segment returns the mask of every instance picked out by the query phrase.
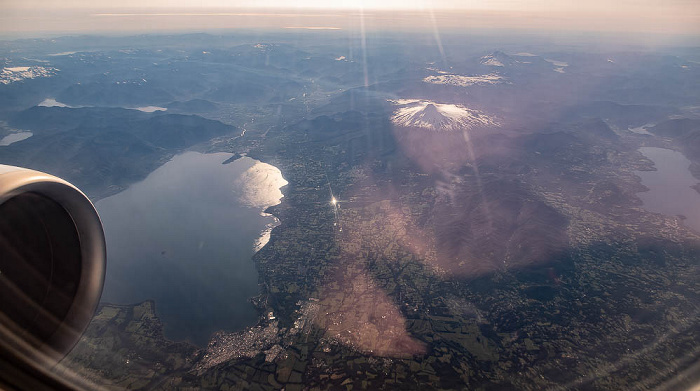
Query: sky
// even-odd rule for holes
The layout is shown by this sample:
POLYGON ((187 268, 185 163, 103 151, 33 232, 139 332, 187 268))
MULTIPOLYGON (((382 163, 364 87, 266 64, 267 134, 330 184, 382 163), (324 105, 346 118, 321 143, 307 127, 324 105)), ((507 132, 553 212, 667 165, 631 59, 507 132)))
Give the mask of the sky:
POLYGON ((110 9, 157 8, 166 9, 219 8, 279 8, 286 9, 301 8, 324 9, 387 9, 391 10, 404 9, 414 10, 429 9, 492 10, 509 11, 532 11, 557 12, 598 12, 639 15, 655 13, 672 14, 680 17, 689 12, 699 14, 700 6, 697 0, 569 0, 393 0, 260 0, 256 1, 244 0, 65 0, 0 0, 3 8, 50 8, 59 9, 80 8, 93 9, 97 8, 110 9))
POLYGON ((671 34, 700 34, 700 0, 690 0, 475 0, 272 0, 119 0, 0 0, 0 32, 76 31, 177 30, 247 27, 283 28, 288 27, 343 27, 348 25, 347 19, 356 17, 358 12, 369 18, 371 29, 373 17, 377 26, 410 28, 421 24, 428 19, 436 19, 442 28, 458 28, 467 24, 472 27, 560 30, 645 32, 671 34))

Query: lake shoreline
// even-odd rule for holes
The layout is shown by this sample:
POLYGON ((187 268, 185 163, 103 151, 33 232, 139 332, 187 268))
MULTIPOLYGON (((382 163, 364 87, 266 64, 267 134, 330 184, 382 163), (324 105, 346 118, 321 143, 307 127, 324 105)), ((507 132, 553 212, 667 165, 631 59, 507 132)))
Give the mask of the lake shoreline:
POLYGON ((177 155, 139 182, 133 184, 124 191, 95 203, 103 221, 108 244, 108 269, 102 303, 136 303, 152 300, 158 304, 158 315, 162 320, 166 337, 174 341, 186 340, 199 346, 205 346, 214 334, 220 331, 231 332, 244 331, 260 323, 261 312, 255 302, 261 293, 258 270, 253 256, 267 243, 272 230, 281 223, 275 215, 266 212, 280 203, 284 195, 280 189, 286 182, 276 167, 254 159, 243 157, 224 165, 233 156, 229 153, 204 154, 190 151, 177 155))
POLYGON ((642 208, 653 213, 659 213, 667 216, 679 218, 683 226, 700 233, 700 186, 690 170, 692 162, 680 152, 668 148, 650 147, 641 147, 637 150, 647 159, 651 161, 653 165, 650 170, 638 170, 633 173, 641 178, 641 185, 649 190, 638 193, 638 197, 643 201, 642 208))

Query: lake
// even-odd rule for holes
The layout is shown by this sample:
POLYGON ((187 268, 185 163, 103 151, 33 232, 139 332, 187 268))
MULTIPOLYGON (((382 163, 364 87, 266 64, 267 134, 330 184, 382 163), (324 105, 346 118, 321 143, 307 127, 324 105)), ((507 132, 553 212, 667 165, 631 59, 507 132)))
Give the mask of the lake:
POLYGON ((643 208, 653 212, 669 215, 682 215, 687 218, 683 223, 700 233, 700 193, 690 187, 700 182, 690 174, 689 167, 691 163, 682 153, 668 149, 652 147, 643 147, 638 150, 646 157, 654 162, 655 171, 639 171, 635 172, 642 180, 642 184, 651 190, 637 194, 643 202, 643 208))
POLYGON ((0 146, 8 146, 14 143, 27 139, 33 135, 33 133, 28 131, 23 131, 19 132, 11 133, 0 139, 0 146))
POLYGON ((265 208, 279 203, 282 196, 280 189, 286 182, 277 168, 247 157, 240 158, 228 164, 221 164, 233 155, 225 153, 206 154, 187 152, 177 156, 153 172, 143 181, 132 185, 127 190, 97 202, 96 207, 103 222, 107 244, 107 272, 102 302, 129 304, 151 299, 155 301, 158 315, 163 322, 166 337, 175 340, 188 340, 201 346, 206 345, 212 333, 219 330, 238 331, 257 322, 257 313, 248 299, 259 294, 257 270, 251 258, 256 248, 264 245, 270 230, 277 222, 273 216, 262 213, 265 208))

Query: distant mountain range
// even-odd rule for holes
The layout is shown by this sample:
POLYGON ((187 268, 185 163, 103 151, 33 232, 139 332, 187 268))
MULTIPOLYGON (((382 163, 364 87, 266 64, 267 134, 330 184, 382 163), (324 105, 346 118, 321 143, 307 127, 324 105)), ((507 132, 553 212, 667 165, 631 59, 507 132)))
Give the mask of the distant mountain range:
POLYGON ((70 108, 37 106, 16 114, 10 121, 10 125, 16 128, 30 130, 34 135, 28 139, 3 148, 3 163, 41 170, 69 180, 93 198, 100 198, 120 191, 130 184, 143 178, 179 151, 221 135, 234 134, 240 130, 235 127, 194 115, 152 113, 116 108, 70 108))

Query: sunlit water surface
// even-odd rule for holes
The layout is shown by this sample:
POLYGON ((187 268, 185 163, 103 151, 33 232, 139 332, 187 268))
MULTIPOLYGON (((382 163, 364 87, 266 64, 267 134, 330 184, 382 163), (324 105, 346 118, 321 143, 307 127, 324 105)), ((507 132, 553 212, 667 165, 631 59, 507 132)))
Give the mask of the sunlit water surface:
POLYGON ((120 193, 95 203, 103 222, 107 241, 108 263, 103 302, 129 304, 151 299, 155 300, 157 312, 164 324, 166 337, 176 340, 186 339, 204 346, 212 333, 219 330, 236 331, 256 323, 256 312, 248 299, 258 294, 258 275, 251 257, 256 249, 265 244, 270 229, 276 222, 275 218, 261 212, 268 206, 278 204, 282 196, 280 187, 286 184, 279 170, 270 165, 245 157, 228 164, 221 164, 232 155, 223 153, 209 154, 187 152, 175 157, 143 180, 120 193))

